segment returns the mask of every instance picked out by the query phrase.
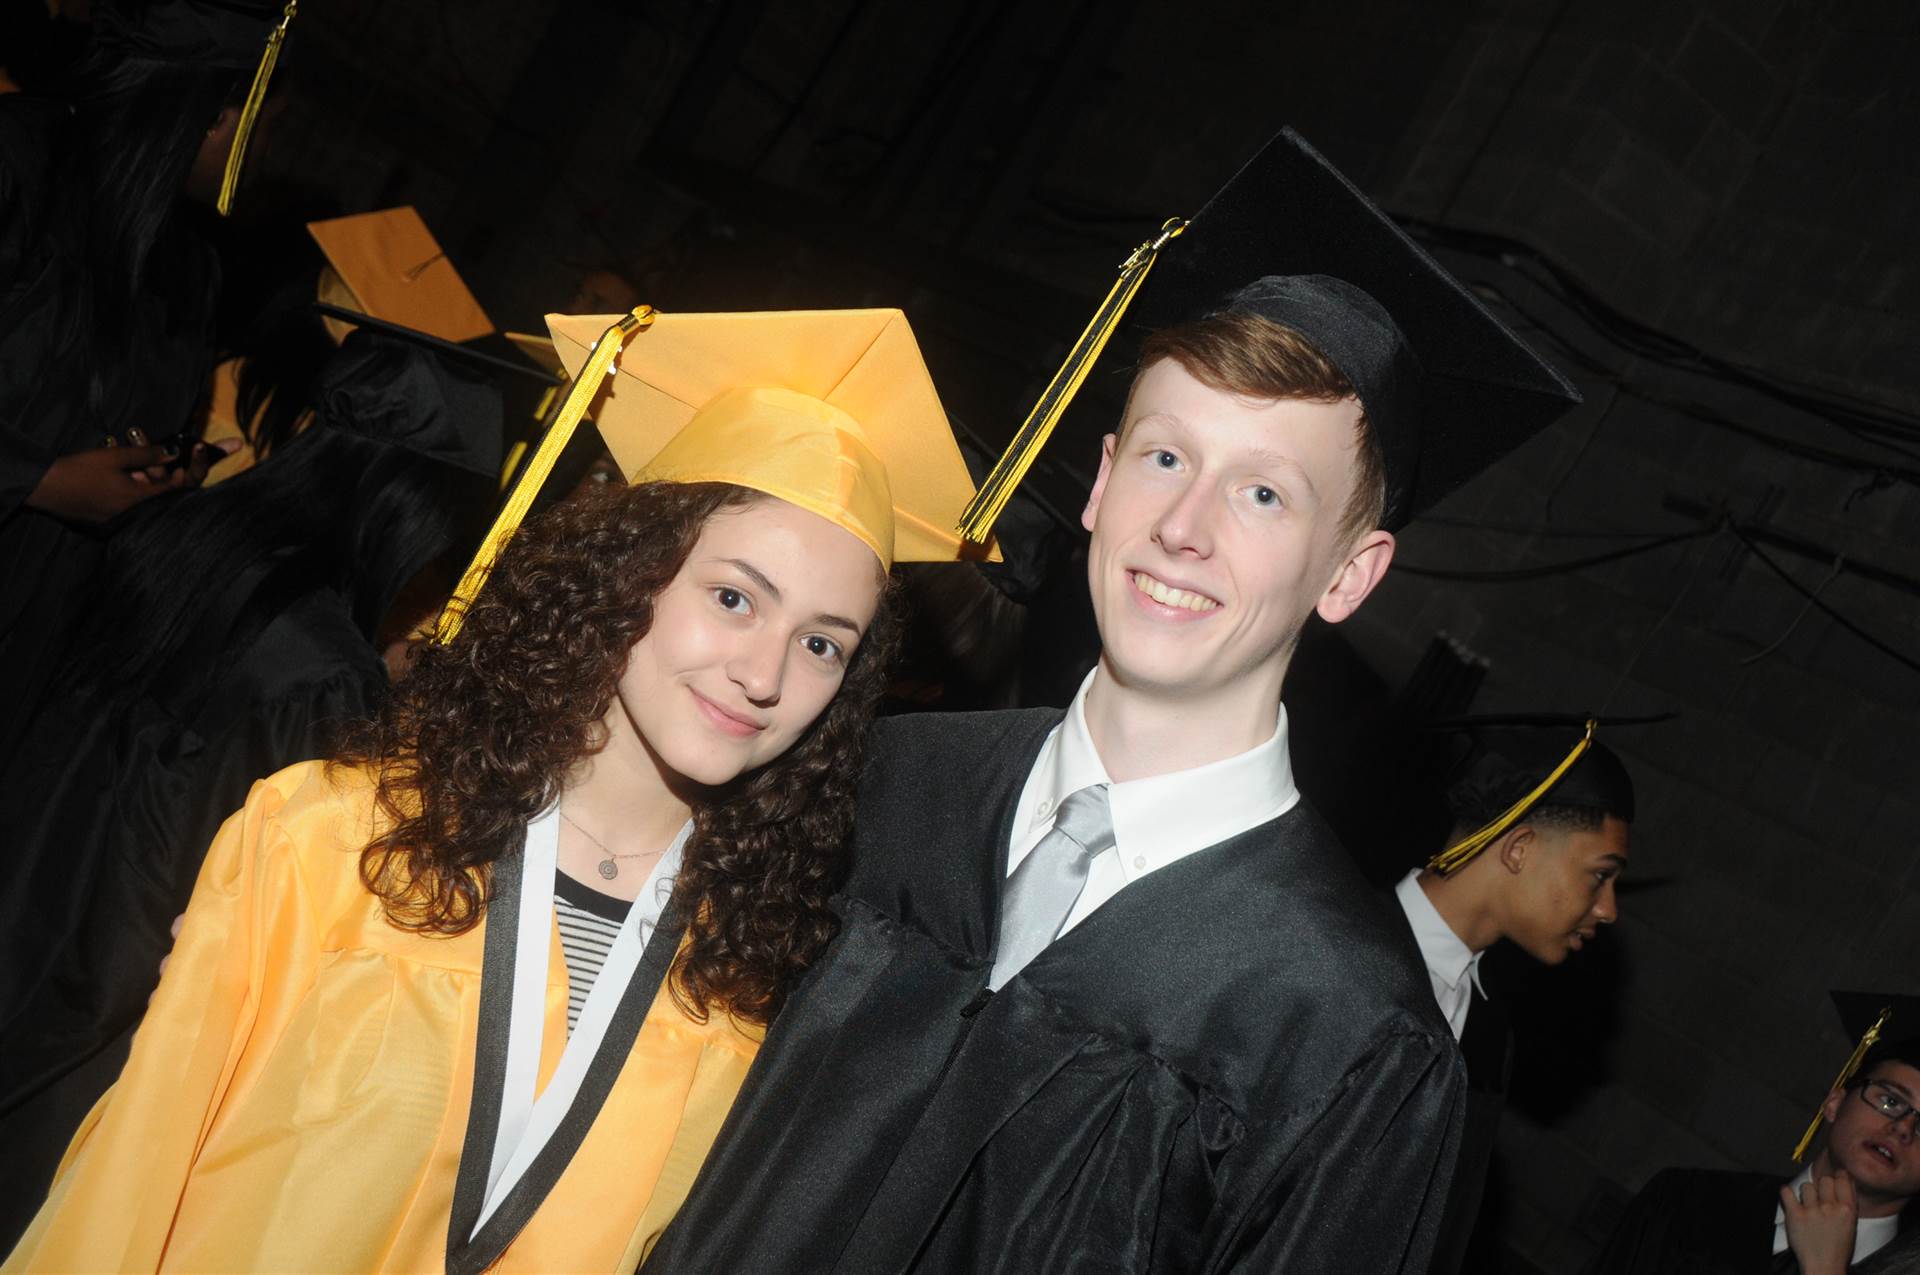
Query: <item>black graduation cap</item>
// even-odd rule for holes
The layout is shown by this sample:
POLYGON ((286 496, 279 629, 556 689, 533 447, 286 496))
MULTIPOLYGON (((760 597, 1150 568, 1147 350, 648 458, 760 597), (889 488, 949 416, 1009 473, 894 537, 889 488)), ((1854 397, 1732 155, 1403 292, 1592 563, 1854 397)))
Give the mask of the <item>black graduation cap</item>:
POLYGON ((486 337, 467 342, 453 342, 423 331, 325 302, 314 302, 314 309, 321 314, 431 350, 485 371, 528 380, 545 387, 565 384, 565 378, 539 366, 505 339, 483 345, 486 337))
POLYGON ((502 459, 503 411, 499 390, 467 368, 436 356, 426 346, 378 332, 362 331, 351 334, 320 375, 315 401, 315 427, 342 429, 400 447, 464 471, 498 479, 502 459))
POLYGON ((1521 717, 1482 717, 1435 724, 1435 728, 1459 731, 1466 741, 1465 752, 1447 786, 1447 803, 1457 825, 1478 824, 1476 831, 1444 849, 1427 864, 1428 869, 1447 876, 1540 806, 1567 806, 1598 811, 1631 823, 1636 815, 1632 780, 1619 757, 1595 737, 1600 725, 1661 719, 1606 719, 1555 714, 1538 714, 1521 717))
POLYGON ((1388 476, 1387 527, 1404 524, 1579 402, 1580 393, 1290 127, 1271 141, 1191 221, 1144 286, 1135 307, 1136 320, 1156 328, 1211 313, 1254 313, 1292 327, 1313 342, 1354 385, 1382 448, 1388 476))
MULTIPOLYGON (((1173 222, 1123 266, 1122 277, 1002 461, 1015 483, 1128 307, 1132 324, 1154 328, 1223 313, 1253 313, 1294 328, 1319 348, 1354 385, 1381 446, 1387 474, 1386 527, 1400 527, 1580 401, 1580 393, 1295 132, 1285 128, 1182 228, 1173 222)), ((982 501, 996 500, 1004 480, 982 483, 982 501)), ((962 525, 971 539, 985 538, 979 520, 962 525)))
POLYGON ((254 72, 249 91, 239 111, 216 205, 220 216, 230 215, 245 154, 290 24, 297 11, 297 0, 96 0, 91 19, 98 44, 123 56, 199 65, 210 69, 254 72))
POLYGON ((90 17, 98 45, 124 55, 159 61, 187 62, 218 69, 254 71, 270 36, 290 6, 278 0, 250 3, 245 0, 97 0, 90 17))

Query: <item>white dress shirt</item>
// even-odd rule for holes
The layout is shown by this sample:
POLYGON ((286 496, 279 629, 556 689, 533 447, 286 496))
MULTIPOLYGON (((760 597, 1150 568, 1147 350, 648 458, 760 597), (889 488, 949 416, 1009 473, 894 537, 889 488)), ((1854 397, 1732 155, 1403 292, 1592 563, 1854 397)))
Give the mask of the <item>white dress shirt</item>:
POLYGON ((1486 994, 1480 981, 1479 966, 1483 953, 1470 950, 1435 908, 1418 881, 1421 869, 1415 868, 1396 885, 1395 896, 1409 922, 1429 974, 1433 992, 1457 1042, 1462 1035, 1475 989, 1484 999, 1486 994))
MULTIPOLYGON (((1848 1265, 1857 1264, 1886 1246, 1894 1239, 1899 1229, 1900 1214, 1874 1218, 1857 1218, 1853 1254, 1848 1265)), ((1784 1206, 1777 1204, 1772 1251, 1776 1256, 1786 1251, 1789 1247, 1784 1206)), ((1812 1168, 1809 1164, 1788 1184, 1797 1196, 1801 1187, 1811 1181, 1812 1168)))
POLYGON ((1272 820, 1292 808, 1300 798, 1291 773, 1285 706, 1279 708, 1274 733, 1266 742, 1246 752, 1208 765, 1126 782, 1112 782, 1099 757, 1086 724, 1085 702, 1094 674, 1088 674, 1061 723, 1044 742, 1016 807, 1007 871, 1009 875, 1052 827, 1054 814, 1064 798, 1086 786, 1107 783, 1116 844, 1093 859, 1085 886, 1061 931, 1065 933, 1131 883, 1182 858, 1272 820))

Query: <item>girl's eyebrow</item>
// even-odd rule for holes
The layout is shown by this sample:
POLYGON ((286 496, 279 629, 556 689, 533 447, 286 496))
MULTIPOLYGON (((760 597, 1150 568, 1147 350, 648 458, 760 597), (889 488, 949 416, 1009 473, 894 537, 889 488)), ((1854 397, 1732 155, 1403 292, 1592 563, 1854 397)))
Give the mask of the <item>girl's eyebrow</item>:
MULTIPOLYGON (((782 592, 766 574, 746 560, 735 558, 722 558, 721 561, 734 567, 760 587, 775 604, 783 602, 782 592)), ((813 623, 843 629, 858 637, 862 631, 860 625, 852 620, 835 614, 823 612, 815 615, 813 623)))

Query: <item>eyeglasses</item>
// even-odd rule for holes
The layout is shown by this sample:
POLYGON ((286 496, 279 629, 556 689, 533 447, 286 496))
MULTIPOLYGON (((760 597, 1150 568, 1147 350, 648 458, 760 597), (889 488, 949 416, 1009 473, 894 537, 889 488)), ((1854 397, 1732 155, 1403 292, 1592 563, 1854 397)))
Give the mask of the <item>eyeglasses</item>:
MULTIPOLYGON (((1862 1101, 1877 1113, 1896 1125, 1917 1110, 1910 1101, 1884 1082, 1870 1080, 1859 1089, 1862 1101)), ((1920 1120, 1916 1120, 1916 1132, 1920 1134, 1920 1120)))

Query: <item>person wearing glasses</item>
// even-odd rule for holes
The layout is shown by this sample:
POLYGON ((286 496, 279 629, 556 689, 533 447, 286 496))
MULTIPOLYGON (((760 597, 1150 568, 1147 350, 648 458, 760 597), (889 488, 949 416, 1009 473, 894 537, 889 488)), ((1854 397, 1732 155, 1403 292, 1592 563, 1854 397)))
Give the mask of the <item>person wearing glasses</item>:
POLYGON ((1889 1247, 1901 1230, 1902 1216, 1920 1195, 1920 1017, 1920 997, 1834 993, 1848 1027, 1860 1030, 1864 1048, 1858 1068, 1843 1072, 1819 1110, 1814 1124, 1826 1123, 1825 1136, 1795 1176, 1693 1169, 1668 1169, 1656 1175, 1635 1197, 1588 1275, 1641 1275, 1656 1272, 1767 1272, 1779 1275, 1865 1275, 1906 1265, 1889 1247))

